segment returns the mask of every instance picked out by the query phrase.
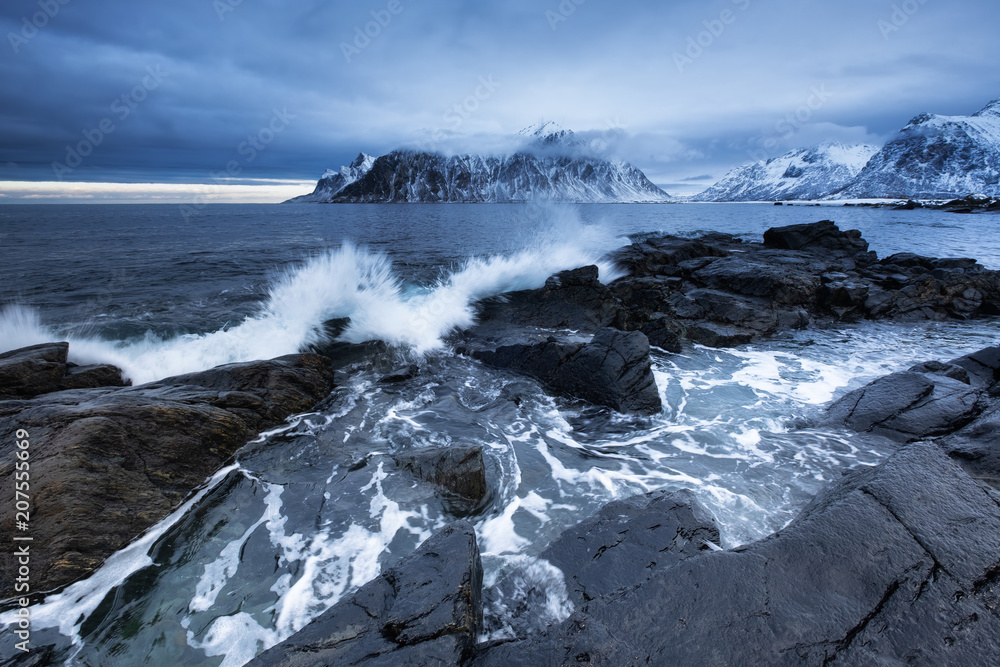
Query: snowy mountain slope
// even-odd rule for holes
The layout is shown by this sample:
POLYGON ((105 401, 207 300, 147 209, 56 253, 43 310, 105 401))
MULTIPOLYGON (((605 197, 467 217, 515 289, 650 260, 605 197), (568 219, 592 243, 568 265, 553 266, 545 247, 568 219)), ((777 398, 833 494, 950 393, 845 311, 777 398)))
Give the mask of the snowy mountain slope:
POLYGON ((971 116, 946 116, 922 114, 914 118, 872 159, 853 184, 837 194, 837 198, 916 198, 937 199, 956 198, 975 193, 1000 197, 1000 98, 971 116))
POLYGON ((478 155, 472 154, 448 156, 422 151, 398 150, 377 158, 355 179, 341 184, 332 180, 327 186, 322 179, 313 194, 290 200, 295 202, 366 203, 389 202, 522 202, 536 199, 578 203, 601 203, 667 201, 671 197, 652 183, 640 170, 625 162, 616 162, 586 155, 586 143, 571 131, 562 129, 552 123, 543 123, 518 133, 516 139, 523 141, 521 150, 509 155, 478 155))
POLYGON ((367 174, 376 160, 374 156, 360 153, 350 165, 343 166, 338 170, 329 170, 323 174, 312 193, 294 198, 285 203, 300 203, 327 202, 345 187, 367 174))
POLYGON ((822 198, 843 188, 855 180, 871 157, 879 151, 877 147, 865 144, 848 146, 834 141, 812 148, 794 150, 779 157, 742 166, 732 170, 721 180, 703 192, 691 198, 692 201, 724 202, 797 200, 822 198))
POLYGON ((342 190, 333 200, 340 202, 518 202, 538 199, 582 203, 669 201, 669 196, 649 181, 643 173, 628 163, 608 161, 596 158, 555 156, 537 156, 525 153, 503 156, 462 155, 448 157, 437 154, 409 151, 397 151, 378 158, 367 175, 342 190))

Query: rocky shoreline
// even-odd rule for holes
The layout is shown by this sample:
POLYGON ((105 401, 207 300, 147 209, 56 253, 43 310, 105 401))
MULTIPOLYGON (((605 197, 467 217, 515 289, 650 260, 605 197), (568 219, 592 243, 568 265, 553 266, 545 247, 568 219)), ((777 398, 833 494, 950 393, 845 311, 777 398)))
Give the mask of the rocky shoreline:
MULTIPOLYGON (((950 361, 931 361, 873 382, 829 405, 817 424, 856 431, 859 444, 872 439, 893 443, 896 453, 875 468, 850 473, 820 494, 790 525, 762 541, 722 551, 716 522, 689 492, 659 492, 615 502, 563 534, 542 556, 563 571, 575 610, 567 621, 505 641, 481 643, 483 597, 503 590, 482 592, 482 570, 472 524, 459 521, 440 531, 408 556, 286 641, 259 656, 251 665, 396 664, 813 664, 916 660, 923 663, 984 664, 1000 653, 1000 377, 1000 347, 950 361)), ((860 235, 825 221, 768 230, 761 244, 714 232, 694 238, 639 237, 612 257, 629 275, 604 285, 595 266, 561 272, 539 289, 510 293, 479 304, 479 323, 450 340, 458 354, 534 379, 553 394, 642 417, 662 411, 650 359, 651 346, 674 353, 693 343, 714 347, 737 346, 789 330, 865 320, 938 321, 1000 315, 1000 275, 967 258, 929 258, 903 252, 880 260, 860 235)), ((23 428, 32 435, 32 478, 45 479, 34 499, 47 509, 31 519, 37 541, 35 591, 53 590, 82 577, 167 514, 258 433, 312 408, 332 391, 338 371, 379 346, 318 345, 311 353, 227 366, 131 388, 114 367, 74 367, 62 342, 0 354, 0 480, 13 479, 13 433, 23 428)), ((446 494, 455 517, 478 513, 491 495, 481 449, 449 447, 397 457, 396 466, 446 494)), ((419 370, 406 365, 381 377, 387 386, 410 378, 419 370)), ((10 505, 0 513, 0 524, 12 531, 15 513, 10 505)), ((0 578, 14 571, 12 553, 3 553, 0 578)), ((0 579, 0 598, 12 597, 12 580, 0 579)))

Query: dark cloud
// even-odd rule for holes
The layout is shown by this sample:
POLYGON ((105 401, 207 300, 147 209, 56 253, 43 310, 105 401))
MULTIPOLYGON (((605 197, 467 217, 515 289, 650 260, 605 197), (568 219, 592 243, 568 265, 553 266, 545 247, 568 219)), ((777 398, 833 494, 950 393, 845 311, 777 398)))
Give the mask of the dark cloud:
POLYGON ((503 146, 496 138, 546 118, 593 138, 616 126, 624 131, 608 141, 607 154, 633 161, 656 182, 681 184, 709 181, 757 155, 765 143, 775 153, 827 139, 882 142, 918 112, 969 114, 1000 94, 994 31, 1000 6, 973 1, 910 3, 917 11, 894 18, 893 2, 766 3, 755 0, 601 3, 566 0, 471 3, 454 0, 297 1, 173 0, 168 3, 70 0, 34 34, 24 23, 54 2, 16 0, 0 6, 0 27, 6 38, 0 52, 0 179, 52 180, 54 163, 73 159, 67 148, 93 139, 94 149, 64 178, 82 180, 205 182, 235 161, 243 178, 308 179, 350 160, 360 151, 380 154, 400 145, 440 144, 442 150, 503 146), (789 129, 779 123, 814 100, 817 89, 827 91, 806 120, 789 129), (147 85, 151 71, 163 73, 156 86, 147 85), (286 118, 279 131, 271 127, 275 115, 286 118))

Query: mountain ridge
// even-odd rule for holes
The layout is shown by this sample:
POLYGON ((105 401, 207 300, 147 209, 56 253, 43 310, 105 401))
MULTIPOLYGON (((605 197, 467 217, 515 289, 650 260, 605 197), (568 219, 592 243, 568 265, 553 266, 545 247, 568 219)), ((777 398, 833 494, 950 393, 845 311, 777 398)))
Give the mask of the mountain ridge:
POLYGON ((461 154, 448 156, 430 151, 399 149, 376 158, 362 154, 350 165, 325 172, 313 193, 290 199, 287 203, 494 203, 542 200, 569 203, 625 203, 670 201, 672 197, 654 184, 638 169, 629 163, 587 154, 587 143, 573 132, 550 122, 543 122, 520 131, 515 137, 531 139, 526 145, 506 155, 461 154))

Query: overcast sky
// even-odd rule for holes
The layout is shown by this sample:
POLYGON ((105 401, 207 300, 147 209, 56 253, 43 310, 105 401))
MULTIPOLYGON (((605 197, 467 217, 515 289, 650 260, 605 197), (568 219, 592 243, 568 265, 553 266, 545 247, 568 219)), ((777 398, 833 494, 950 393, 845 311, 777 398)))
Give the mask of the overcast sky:
MULTIPOLYGON (((146 3, 114 0, 4 0, 0 13, 5 42, 0 47, 0 180, 202 184, 233 176, 232 183, 296 191, 363 151, 377 155, 407 144, 444 150, 497 148, 497 138, 544 119, 608 141, 607 156, 628 159, 671 193, 690 194, 706 187, 739 164, 826 140, 882 143, 918 112, 969 115, 1000 95, 1000 4, 992 0, 841 0, 837 2, 742 0, 659 2, 584 0, 461 2, 454 0, 176 0, 146 3)), ((59 186, 3 184, 9 199, 22 191, 58 193, 59 186)))

